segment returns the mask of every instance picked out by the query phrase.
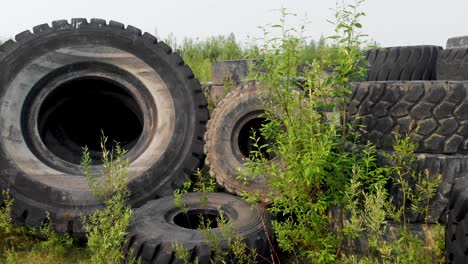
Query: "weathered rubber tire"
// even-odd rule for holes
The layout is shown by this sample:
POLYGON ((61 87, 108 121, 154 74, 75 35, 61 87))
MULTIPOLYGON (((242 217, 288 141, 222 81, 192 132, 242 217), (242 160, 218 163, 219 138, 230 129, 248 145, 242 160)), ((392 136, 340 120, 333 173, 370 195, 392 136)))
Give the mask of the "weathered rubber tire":
MULTIPOLYGON (((144 263, 156 263, 160 264, 175 263, 175 256, 172 242, 177 242, 190 252, 192 262, 197 256, 200 263, 209 263, 213 253, 210 247, 210 242, 200 229, 186 228, 185 222, 182 226, 179 216, 185 217, 183 209, 175 205, 175 197, 166 197, 151 201, 134 211, 133 221, 128 230, 129 243, 126 248, 132 248, 136 256, 141 258, 144 263)), ((269 244, 267 240, 265 226, 270 233, 269 219, 259 205, 253 207, 238 197, 222 193, 188 193, 181 197, 190 217, 202 214, 218 215, 221 211, 228 221, 227 225, 235 229, 243 239, 249 249, 255 249, 258 254, 263 255, 269 252, 269 244)), ((221 232, 221 228, 211 228, 211 233, 219 238, 221 247, 226 250, 227 241, 221 232)))
POLYGON ((450 38, 447 40, 446 49, 457 48, 468 48, 468 36, 458 36, 460 37, 456 37, 450 38))
POLYGON ((350 122, 356 126, 362 136, 362 141, 370 141, 380 149, 392 150, 395 142, 395 135, 403 136, 409 135, 418 146, 416 152, 423 153, 449 154, 458 153, 468 153, 468 82, 446 82, 438 81, 424 82, 413 81, 411 82, 362 82, 353 84, 348 106, 349 113, 351 118, 350 122))
POLYGON ((212 77, 211 78, 214 85, 225 85, 225 82, 232 82, 235 86, 240 85, 243 79, 248 76, 249 72, 249 66, 254 61, 250 60, 243 59, 241 60, 230 60, 215 62, 213 62, 211 69, 211 73, 212 77))
POLYGON ((466 253, 468 250, 468 180, 468 174, 464 174, 464 176, 459 178, 454 182, 452 191, 450 197, 448 216, 448 221, 446 229, 446 236, 445 240, 447 263, 468 263, 468 256, 466 253))
POLYGON ((442 48, 438 46, 404 46, 402 47, 391 47, 376 49, 371 49, 366 52, 366 58, 369 63, 368 74, 367 81, 379 81, 402 80, 435 80, 435 66, 438 55, 442 48))
MULTIPOLYGON (((33 32, 25 31, 0 46, 0 145, 0 189, 9 189, 15 201, 13 211, 16 220, 30 226, 42 225, 48 211, 57 230, 82 233, 80 214, 88 214, 103 206, 90 192, 80 164, 81 150, 82 145, 98 146, 99 135, 95 138, 90 130, 101 128, 111 140, 119 140, 128 151, 126 158, 130 161, 128 186, 131 193, 130 203, 136 207, 151 199, 169 194, 181 185, 200 164, 203 157, 203 136, 208 115, 205 99, 199 84, 189 67, 185 65, 181 57, 175 53, 164 43, 132 26, 125 27, 119 22, 96 19, 72 19, 70 24, 67 20, 53 21, 51 28, 47 23, 34 27, 33 32), (142 127, 136 132, 132 130, 136 126, 142 127), (106 128, 101 122, 111 126, 106 128)), ((100 147, 90 151, 94 157, 101 156, 100 147)), ((92 172, 98 172, 102 166, 92 166, 92 172)))
POLYGON ((468 80, 468 47, 458 47, 456 48, 446 49, 441 52, 437 61, 436 69, 437 75, 436 73, 437 80, 468 80))
MULTIPOLYGON (((449 198, 452 187, 459 177, 461 177, 468 172, 468 155, 453 155, 431 154, 415 154, 416 160, 412 166, 413 171, 424 173, 427 171, 430 179, 433 179, 440 174, 442 178, 434 197, 430 200, 427 218, 422 214, 409 211, 407 215, 408 221, 415 223, 428 223, 432 224, 439 223, 447 223, 447 212, 449 204, 449 198)), ((402 199, 403 195, 401 191, 401 186, 394 184, 392 180, 389 186, 389 192, 394 202, 394 206, 400 207, 402 203, 402 199)), ((394 164, 386 157, 394 152, 386 151, 380 151, 378 157, 378 164, 381 166, 394 166, 394 164)))
POLYGON ((249 156, 248 151, 241 151, 239 141, 246 136, 240 133, 246 129, 250 131, 248 126, 254 122, 261 120, 265 109, 261 101, 257 92, 257 85, 253 82, 249 82, 249 84, 244 86, 240 86, 236 89, 228 93, 224 99, 218 103, 207 126, 207 131, 205 135, 205 148, 206 158, 205 163, 210 169, 210 175, 216 179, 218 183, 228 191, 240 195, 245 191, 251 193, 268 193, 266 190, 266 176, 260 176, 250 181, 247 185, 241 180, 237 179, 240 170, 244 169, 243 164, 249 156))

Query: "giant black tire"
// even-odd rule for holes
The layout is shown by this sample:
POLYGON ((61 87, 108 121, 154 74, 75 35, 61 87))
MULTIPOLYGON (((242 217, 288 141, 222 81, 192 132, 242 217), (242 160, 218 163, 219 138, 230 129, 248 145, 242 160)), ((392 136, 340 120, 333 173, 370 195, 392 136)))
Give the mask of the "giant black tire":
POLYGON ((437 80, 468 80, 468 47, 454 47, 456 48, 446 49, 442 51, 437 61, 436 70, 437 74, 436 75, 437 80))
POLYGON ((360 133, 362 141, 371 141, 380 149, 392 150, 395 142, 395 135, 404 136, 409 135, 418 146, 416 152, 441 154, 468 153, 468 82, 418 81, 409 82, 362 82, 353 84, 348 106, 349 113, 351 118, 350 122, 356 126, 360 133))
MULTIPOLYGON (((165 197, 161 199, 151 201, 134 211, 134 219, 129 228, 128 235, 129 241, 127 248, 133 249, 134 254, 142 259, 143 263, 153 263, 157 264, 176 263, 176 259, 172 243, 176 242, 183 246, 190 254, 190 264, 196 257, 202 263, 209 263, 214 253, 211 248, 214 242, 202 230, 198 229, 200 221, 200 216, 211 219, 214 224, 217 218, 221 212, 227 221, 226 228, 233 228, 246 244, 247 248, 251 250, 255 249, 257 253, 263 256, 269 252, 269 243, 266 234, 272 232, 267 216, 259 205, 253 207, 238 197, 222 193, 189 193, 182 196, 183 207, 176 206, 175 197, 165 197)), ((223 235, 222 229, 215 224, 210 230, 210 234, 219 238, 219 245, 224 250, 228 250, 227 245, 228 239, 234 238, 223 235)), ((261 261, 261 256, 256 259, 261 261)))
POLYGON ((468 263, 468 254, 467 256, 468 248, 468 172, 462 177, 458 178, 454 183, 450 198, 448 216, 448 221, 446 229, 446 236, 445 240, 447 263, 468 263))
POLYGON ((391 47, 376 49, 371 49, 366 52, 366 58, 369 64, 367 81, 379 81, 402 80, 431 80, 435 79, 435 66, 438 55, 442 48, 438 46, 405 46, 401 47, 391 47))
MULTIPOLYGON (((128 174, 131 205, 138 206, 151 199, 169 194, 181 185, 200 164, 203 157, 203 136, 208 115, 205 99, 199 84, 189 67, 185 65, 181 57, 175 53, 164 43, 132 26, 125 27, 119 22, 96 19, 72 19, 70 24, 67 20, 54 21, 51 26, 45 24, 34 27, 33 32, 25 31, 0 46, 0 182, 0 188, 9 190, 15 200, 13 212, 17 220, 29 226, 37 226, 43 223, 48 211, 57 230, 81 233, 80 214, 86 215, 103 206, 89 190, 80 165, 81 147, 88 145, 92 156, 97 158, 102 154, 99 145, 101 129, 110 141, 119 141, 121 146, 129 151, 126 156, 130 163, 128 174)), ((93 173, 99 171, 101 167, 97 161, 92 168, 93 173)))
POLYGON ((266 176, 260 176, 248 181, 246 185, 243 180, 237 178, 244 169, 243 165, 249 156, 251 144, 250 133, 252 129, 258 131, 265 119, 263 116, 265 109, 258 94, 258 88, 255 82, 249 82, 248 85, 241 86, 227 94, 225 98, 218 103, 207 126, 207 131, 205 135, 205 148, 206 158, 205 163, 210 169, 210 175, 216 179, 218 183, 224 187, 227 191, 240 195, 244 192, 265 194, 269 192, 266 189, 266 176))

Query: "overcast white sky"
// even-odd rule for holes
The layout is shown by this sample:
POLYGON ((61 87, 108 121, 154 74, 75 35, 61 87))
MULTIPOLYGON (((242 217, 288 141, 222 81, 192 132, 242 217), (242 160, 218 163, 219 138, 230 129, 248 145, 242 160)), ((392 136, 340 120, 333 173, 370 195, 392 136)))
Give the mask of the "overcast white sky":
MULTIPOLYGON (((278 21, 279 13, 271 11, 283 7, 300 15, 306 14, 311 23, 308 27, 307 35, 317 39, 320 35, 329 35, 333 28, 325 21, 332 18, 333 13, 330 9, 335 7, 335 0, 163 0, 81 0, 77 1, 57 0, 2 0, 0 16, 0 38, 9 38, 26 29, 30 29, 35 25, 59 19, 77 17, 110 19, 138 27, 143 30, 154 34, 157 28, 157 34, 163 38, 172 32, 179 41, 186 36, 203 39, 209 36, 234 33, 239 40, 244 41, 247 35, 255 37, 261 35, 260 26, 278 21)), ((364 26, 363 31, 383 46, 419 45, 421 44, 445 46, 446 38, 468 34, 468 0, 367 0, 362 9, 367 15, 362 21, 364 26)))

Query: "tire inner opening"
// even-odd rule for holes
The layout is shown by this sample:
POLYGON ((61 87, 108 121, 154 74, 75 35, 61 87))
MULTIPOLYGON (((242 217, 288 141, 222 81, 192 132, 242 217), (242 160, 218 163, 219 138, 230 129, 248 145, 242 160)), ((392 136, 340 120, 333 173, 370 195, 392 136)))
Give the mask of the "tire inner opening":
POLYGON ((94 164, 101 164, 102 152, 100 142, 103 135, 107 137, 107 150, 118 143, 124 150, 129 150, 135 145, 143 131, 143 114, 135 98, 121 85, 111 80, 99 77, 84 77, 71 80, 60 85, 48 95, 40 106, 37 124, 40 137, 47 148, 56 156, 71 163, 80 164, 83 146, 87 146, 94 164))
MULTIPOLYGON (((184 228, 191 229, 197 229, 216 228, 219 226, 221 217, 218 211, 213 209, 193 209, 186 212, 181 212, 174 217, 173 222, 177 225, 184 228)), ((223 218, 226 223, 230 220, 223 214, 223 218)))
POLYGON ((266 139, 260 131, 262 125, 268 122, 265 118, 258 117, 250 120, 244 124, 240 130, 237 141, 239 149, 241 153, 245 158, 249 158, 250 153, 253 151, 259 151, 262 156, 268 160, 274 159, 274 153, 270 152, 268 147, 271 143, 271 141, 266 139), (255 138, 259 141, 257 142, 252 138, 255 138))

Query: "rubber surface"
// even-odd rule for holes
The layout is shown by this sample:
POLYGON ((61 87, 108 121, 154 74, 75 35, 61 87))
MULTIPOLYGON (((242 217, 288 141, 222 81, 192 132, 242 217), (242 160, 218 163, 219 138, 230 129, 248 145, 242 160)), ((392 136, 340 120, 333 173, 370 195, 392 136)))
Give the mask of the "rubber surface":
POLYGON ((460 153, 464 154, 468 153, 468 82, 419 81, 405 82, 392 82, 364 82, 352 84, 352 93, 349 98, 348 110, 351 118, 350 122, 356 127, 362 136, 361 140, 371 142, 381 149, 392 150, 396 135, 403 137, 408 134, 418 146, 416 152, 421 153, 450 154, 460 153))
POLYGON ((464 176, 457 179, 454 184, 450 197, 450 201, 448 215, 448 221, 446 231, 446 249, 447 263, 468 263, 468 214, 468 174, 464 174, 464 176))
POLYGON ((438 55, 442 48, 437 46, 404 46, 402 47, 391 47, 376 49, 371 49, 367 51, 365 56, 369 63, 368 74, 367 81, 378 81, 401 80, 431 80, 435 79, 435 66, 438 55))
POLYGON ((457 48, 468 48, 468 36, 458 36, 460 37, 456 37, 450 38, 447 40, 446 49, 457 48))
POLYGON ((456 48, 446 49, 442 51, 438 59, 436 68, 437 74, 436 73, 437 80, 468 80, 468 47, 454 47, 456 48))
MULTIPOLYGON (((434 179, 437 175, 441 175, 441 181, 434 196, 428 203, 428 212, 427 216, 423 214, 413 212, 410 210, 407 211, 407 220, 413 223, 427 223, 431 224, 438 223, 447 223, 447 212, 449 204, 449 198, 452 187, 458 179, 468 172, 468 155, 420 154, 415 154, 416 161, 411 166, 413 171, 421 173, 428 173, 430 179, 434 179)), ((393 180, 388 186, 390 194, 397 208, 401 207, 403 194, 400 186, 393 183, 393 180)), ((378 156, 378 164, 381 166, 395 166, 387 156, 394 153, 390 151, 385 152, 381 151, 378 156)))
POLYGON ((211 71, 211 78, 214 85, 225 85, 226 82, 230 82, 232 84, 236 86, 240 84, 243 80, 243 78, 247 77, 249 73, 249 64, 254 62, 252 60, 248 60, 242 59, 244 60, 230 60, 215 62, 212 64, 211 71))
MULTIPOLYGON (((181 244, 190 254, 191 263, 198 257, 199 263, 209 263, 213 253, 210 247, 209 240, 200 229, 187 228, 179 226, 177 218, 186 216, 181 208, 175 205, 174 197, 166 197, 157 200, 153 200, 134 211, 134 220, 128 230, 129 243, 126 248, 132 248, 137 256, 142 258, 143 263, 165 264, 170 263, 177 263, 173 247, 174 242, 181 244)), ((251 206, 238 197, 222 193, 191 193, 183 195, 183 202, 189 214, 193 212, 201 213, 206 212, 222 212, 228 220, 227 225, 233 227, 243 239, 248 249, 255 249, 258 254, 263 255, 269 252, 269 248, 264 227, 270 229, 266 216, 259 206, 251 206), (201 202, 204 194, 207 202, 201 202)), ((221 234, 221 227, 211 228, 210 233, 220 238, 220 247, 227 251, 227 239, 221 234)))
MULTIPOLYGON (((203 137, 209 114, 201 88, 190 69, 176 53, 164 43, 132 26, 125 27, 122 23, 97 19, 79 19, 53 21, 51 26, 44 24, 34 27, 33 32, 25 31, 0 46, 0 128, 0 189, 9 189, 15 201, 13 212, 16 220, 29 226, 39 226, 45 221, 46 211, 50 213, 52 223, 58 231, 82 233, 80 214, 89 214, 103 206, 88 190, 87 181, 76 162, 64 160, 67 155, 57 156, 52 150, 56 144, 44 144, 39 135, 38 116, 43 116, 46 121, 50 114, 41 110, 44 103, 62 83, 80 79, 101 80, 124 87, 125 93, 117 93, 113 98, 131 112, 141 110, 142 132, 127 155, 130 162, 129 174, 130 204, 138 206, 151 199, 171 193, 183 183, 201 163, 203 156, 203 137), (135 99, 136 105, 126 103, 127 94, 135 99)), ((46 129, 42 139, 47 138, 51 135, 66 148, 70 146, 60 133, 46 129)), ((77 128, 87 128, 85 122, 77 128)), ((93 171, 99 171, 99 166, 94 166, 93 171)), ((106 91, 101 93, 103 97, 105 102, 106 91)), ((127 122, 124 117, 117 122, 127 122)), ((51 111, 55 109, 52 103, 51 111)), ((87 102, 80 104, 86 106, 87 102)))
POLYGON ((266 177, 260 176, 250 181, 247 185, 241 180, 237 178, 243 168, 243 164, 247 159, 246 155, 241 153, 238 142, 243 126, 250 121, 261 117, 265 109, 257 93, 257 87, 255 82, 249 82, 249 84, 244 86, 240 86, 236 89, 228 93, 223 100, 218 103, 207 126, 207 131, 205 135, 205 152, 207 156, 205 161, 206 165, 210 168, 209 173, 221 185, 228 191, 240 195, 245 191, 251 193, 258 193, 262 194, 266 192, 266 177))

